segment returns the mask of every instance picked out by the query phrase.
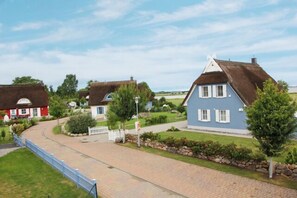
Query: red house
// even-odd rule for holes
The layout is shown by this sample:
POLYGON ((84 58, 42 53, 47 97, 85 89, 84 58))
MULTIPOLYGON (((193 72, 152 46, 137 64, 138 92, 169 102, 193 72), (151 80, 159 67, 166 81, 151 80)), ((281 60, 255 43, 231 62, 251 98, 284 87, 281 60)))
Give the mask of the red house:
POLYGON ((22 85, 0 85, 0 110, 5 112, 7 116, 11 119, 16 118, 28 118, 37 117, 48 116, 48 102, 49 104, 48 94, 45 89, 44 85, 38 84, 26 84, 22 85))

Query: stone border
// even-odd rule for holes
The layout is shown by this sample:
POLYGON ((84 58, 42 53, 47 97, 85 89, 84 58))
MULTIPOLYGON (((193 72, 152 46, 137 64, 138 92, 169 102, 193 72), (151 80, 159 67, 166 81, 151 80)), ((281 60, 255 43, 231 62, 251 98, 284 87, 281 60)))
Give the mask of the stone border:
MULTIPOLYGON (((269 162, 265 161, 263 161, 259 162, 254 160, 244 161, 231 160, 223 157, 224 156, 206 156, 202 154, 196 155, 194 155, 192 149, 186 146, 183 146, 179 148, 171 147, 169 147, 166 145, 157 141, 152 141, 148 138, 144 143, 141 139, 141 145, 173 153, 196 158, 212 161, 217 163, 229 165, 237 167, 255 171, 264 173, 268 173, 269 169, 269 162)), ((293 179, 297 181, 297 164, 287 164, 276 163, 274 166, 273 171, 274 169, 274 174, 278 175, 282 175, 293 179)), ((129 139, 126 141, 137 144, 137 138, 132 138, 134 139, 129 139)))

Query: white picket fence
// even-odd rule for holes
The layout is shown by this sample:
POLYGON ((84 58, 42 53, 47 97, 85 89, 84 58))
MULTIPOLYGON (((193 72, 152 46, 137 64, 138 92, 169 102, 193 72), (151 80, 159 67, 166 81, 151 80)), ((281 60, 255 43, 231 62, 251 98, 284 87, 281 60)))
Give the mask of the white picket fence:
POLYGON ((126 135, 124 134, 129 132, 127 129, 124 133, 124 131, 110 131, 107 127, 101 126, 103 127, 94 127, 92 128, 88 127, 88 134, 89 136, 92 135, 104 134, 108 134, 108 140, 110 141, 114 141, 114 143, 117 138, 123 138, 124 140, 125 136, 126 135))
MULTIPOLYGON (((121 138, 125 139, 125 135, 124 131, 109 131, 108 134, 108 140, 110 141, 114 141, 114 143, 117 138, 121 138)), ((126 132, 127 134, 127 131, 126 132)))
POLYGON ((101 126, 103 127, 94 127, 92 128, 88 127, 88 135, 94 135, 103 134, 107 134, 109 132, 108 127, 101 126))

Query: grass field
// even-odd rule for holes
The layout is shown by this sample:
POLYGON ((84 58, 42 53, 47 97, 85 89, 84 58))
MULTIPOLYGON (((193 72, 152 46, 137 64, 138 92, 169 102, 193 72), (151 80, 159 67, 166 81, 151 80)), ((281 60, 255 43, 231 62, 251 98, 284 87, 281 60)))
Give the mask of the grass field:
POLYGON ((0 144, 5 144, 14 142, 13 141, 13 139, 10 133, 9 132, 9 128, 6 126, 2 126, 4 127, 0 127, 0 144), (4 140, 3 140, 1 136, 1 131, 4 129, 6 133, 4 140))
POLYGON ((47 164, 37 157, 27 149, 19 149, 0 158, 0 197, 10 198, 23 197, 21 198, 32 197, 79 197, 84 198, 88 197, 86 192, 81 189, 78 189, 74 183, 64 177, 60 173, 53 169, 47 164))
POLYGON ((177 106, 178 106, 182 103, 184 99, 182 98, 176 98, 174 99, 166 99, 166 101, 171 102, 177 106))
POLYGON ((208 168, 240 176, 265 182, 281 186, 288 188, 296 189, 297 191, 297 185, 296 181, 291 180, 281 176, 276 176, 272 179, 268 179, 268 175, 266 174, 239 168, 231 166, 221 164, 205 160, 203 160, 195 158, 171 153, 157 149, 150 148, 148 147, 144 147, 138 148, 136 144, 127 143, 123 145, 125 146, 134 149, 141 150, 141 151, 150 153, 177 160, 182 161, 186 163, 192 164, 208 168))
POLYGON ((297 103, 297 93, 291 93, 290 95, 297 103))
MULTIPOLYGON (((181 117, 178 113, 164 112, 152 112, 151 114, 150 112, 150 117, 157 117, 161 115, 166 115, 167 117, 167 123, 169 123, 179 121, 186 120, 186 118, 183 114, 181 117)), ((126 123, 126 128, 129 129, 134 129, 135 127, 134 122, 135 124, 136 119, 132 119, 126 123)), ((107 121, 99 121, 96 126, 107 126, 107 121)), ((145 124, 145 118, 139 118, 140 124, 141 122, 141 127, 148 126, 146 125, 145 124)))
MULTIPOLYGON (((248 138, 236 137, 221 135, 211 134, 207 133, 191 132, 180 131, 178 132, 162 132, 158 134, 160 134, 162 139, 164 139, 168 137, 172 137, 179 138, 185 137, 190 140, 203 141, 211 140, 213 141, 217 141, 222 144, 227 144, 234 143, 239 146, 241 147, 245 147, 249 148, 253 150, 253 152, 257 152, 259 150, 257 146, 259 145, 256 139, 248 138)), ((273 158, 274 161, 280 162, 284 162, 288 151, 293 150, 293 148, 297 148, 297 141, 293 140, 290 140, 283 151, 280 156, 276 157, 273 158)))

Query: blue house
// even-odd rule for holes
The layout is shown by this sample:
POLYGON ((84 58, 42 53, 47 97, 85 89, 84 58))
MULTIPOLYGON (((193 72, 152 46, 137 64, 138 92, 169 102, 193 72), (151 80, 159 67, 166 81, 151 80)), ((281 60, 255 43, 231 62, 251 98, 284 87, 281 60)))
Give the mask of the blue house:
POLYGON ((256 91, 258 86, 262 90, 264 81, 272 77, 267 74, 257 63, 256 58, 252 58, 251 63, 228 61, 209 58, 208 64, 204 69, 201 75, 194 81, 183 103, 187 108, 187 114, 188 128, 211 131, 245 134, 249 133, 246 123, 246 115, 244 109, 247 106, 253 103, 256 98, 256 91))

